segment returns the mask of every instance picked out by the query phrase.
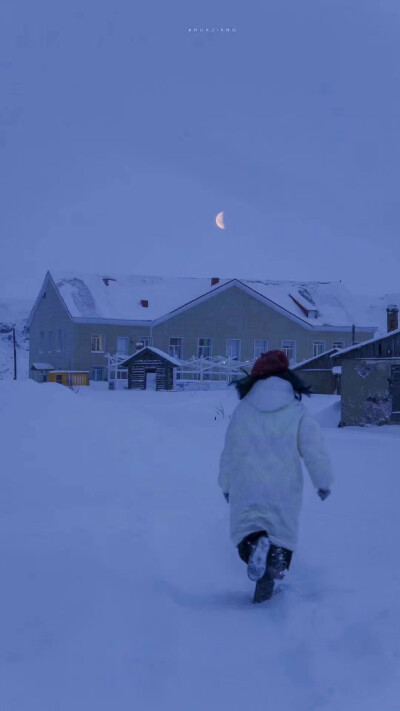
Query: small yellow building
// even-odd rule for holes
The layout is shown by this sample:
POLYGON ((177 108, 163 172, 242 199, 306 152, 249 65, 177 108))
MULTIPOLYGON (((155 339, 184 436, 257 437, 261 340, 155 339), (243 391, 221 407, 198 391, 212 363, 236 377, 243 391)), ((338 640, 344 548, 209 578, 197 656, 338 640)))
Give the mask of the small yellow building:
POLYGON ((71 387, 80 386, 89 386, 89 371, 49 371, 47 377, 47 382, 55 382, 67 386, 71 387))

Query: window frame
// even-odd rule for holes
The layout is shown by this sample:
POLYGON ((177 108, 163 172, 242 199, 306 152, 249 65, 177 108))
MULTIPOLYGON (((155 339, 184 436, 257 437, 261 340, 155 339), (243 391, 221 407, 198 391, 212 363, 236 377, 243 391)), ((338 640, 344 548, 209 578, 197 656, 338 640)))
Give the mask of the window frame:
POLYGON ((61 353, 63 350, 63 333, 62 329, 57 329, 56 334, 56 352, 61 353))
POLYGON ((39 354, 44 354, 45 352, 45 332, 44 330, 39 332, 39 348, 38 350, 39 354))
POLYGON ((340 350, 345 348, 345 341, 333 341, 332 344, 332 348, 336 348, 340 350), (341 345, 339 346, 338 344, 340 343, 341 345))
POLYGON ((204 358, 210 358, 212 357, 213 345, 213 340, 212 338, 208 338, 200 337, 202 338, 198 338, 197 347, 197 357, 199 358, 203 357, 204 358), (209 354, 205 355, 200 353, 200 349, 204 349, 205 348, 209 348, 210 350, 209 354), (200 345, 200 341, 208 341, 209 345, 208 346, 202 345, 200 345))
POLYGON ((267 352, 268 350, 268 339, 254 339, 253 346, 253 353, 254 359, 257 359, 263 353, 267 352), (257 355, 256 351, 257 349, 262 347, 256 346, 256 342, 261 342, 267 345, 265 350, 263 345, 262 349, 257 355))
POLYGON ((129 347, 130 341, 129 336, 117 336, 116 341, 116 353, 122 355, 129 355, 129 347), (119 341, 123 339, 126 343, 126 350, 124 351, 119 351, 118 348, 118 341, 119 341))
POLYGON ((91 353, 104 353, 105 351, 105 339, 103 335, 101 334, 92 334, 91 337, 91 353), (99 343, 100 343, 102 347, 97 349, 93 349, 93 339, 96 339, 95 338, 99 339, 99 343))
POLYGON ((226 356, 227 358, 231 358, 240 362, 241 358, 241 339, 235 338, 227 338, 226 341, 226 356), (238 355, 233 356, 229 354, 229 343, 234 343, 238 343, 238 355))
POLYGON ((48 353, 52 353, 53 351, 53 331, 48 331, 47 334, 47 351, 48 353))
POLYGON ((313 357, 317 357, 321 355, 325 352, 326 348, 326 342, 321 340, 314 340, 313 343, 313 357), (322 350, 318 352, 316 352, 316 347, 319 347, 317 346, 322 346, 322 350))
POLYGON ((290 339, 282 339, 282 342, 281 349, 286 355, 289 361, 289 363, 292 362, 296 362, 296 340, 290 339), (293 352, 292 356, 290 358, 286 351, 289 350, 290 348, 293 352), (285 345, 290 343, 293 346, 289 346, 285 345))
POLYGON ((92 366, 91 369, 90 376, 90 380, 93 380, 93 382, 103 382, 104 380, 104 368, 101 366, 92 366), (101 373, 102 377, 100 379, 96 377, 97 378, 93 378, 92 376, 94 372, 95 371, 101 371, 101 373))
POLYGON ((169 337, 169 355, 179 360, 183 360, 183 353, 184 337, 180 336, 181 337, 175 336, 173 337, 169 337), (173 344, 170 342, 174 340, 180 342, 177 344, 173 344), (179 351, 180 352, 176 353, 175 349, 179 347, 179 351))

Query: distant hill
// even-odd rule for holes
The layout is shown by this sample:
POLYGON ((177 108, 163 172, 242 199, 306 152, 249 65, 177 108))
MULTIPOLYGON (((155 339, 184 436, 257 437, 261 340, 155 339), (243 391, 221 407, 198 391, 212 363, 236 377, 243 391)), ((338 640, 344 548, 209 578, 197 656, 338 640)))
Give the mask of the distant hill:
POLYGON ((16 330, 17 356, 17 379, 25 379, 28 377, 29 353, 29 336, 26 327, 26 322, 32 307, 32 301, 8 300, 0 297, 0 380, 14 378, 14 372, 12 329, 14 326, 16 330))

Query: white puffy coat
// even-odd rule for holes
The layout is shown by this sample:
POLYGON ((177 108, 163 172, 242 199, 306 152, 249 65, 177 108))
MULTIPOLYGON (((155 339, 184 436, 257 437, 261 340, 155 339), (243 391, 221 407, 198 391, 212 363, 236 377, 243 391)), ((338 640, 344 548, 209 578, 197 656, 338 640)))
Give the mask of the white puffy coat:
POLYGON ((303 479, 301 459, 303 459, 315 488, 327 489, 331 487, 332 479, 330 461, 324 446, 321 427, 295 397, 291 383, 275 376, 256 382, 247 396, 241 400, 233 414, 226 433, 225 443, 220 462, 219 483, 224 493, 229 493, 230 513, 230 529, 232 541, 236 545, 247 535, 255 531, 266 530, 272 543, 293 551, 296 547, 298 534, 298 522, 302 500, 303 479))

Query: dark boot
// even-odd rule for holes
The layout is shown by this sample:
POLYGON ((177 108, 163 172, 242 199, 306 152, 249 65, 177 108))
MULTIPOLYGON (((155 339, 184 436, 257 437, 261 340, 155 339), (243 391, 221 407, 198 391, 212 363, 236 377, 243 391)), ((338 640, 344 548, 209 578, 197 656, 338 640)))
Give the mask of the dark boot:
POLYGON ((255 589, 253 601, 255 603, 264 602, 272 597, 274 590, 275 580, 281 580, 290 566, 293 552, 285 548, 276 546, 271 544, 268 554, 266 571, 261 579, 257 583, 255 589))
POLYGON ((273 573, 267 568, 262 578, 256 583, 254 595, 253 599, 253 603, 260 603, 265 601, 271 598, 273 594, 275 581, 273 573))
POLYGON ((272 544, 271 544, 268 555, 267 562, 267 568, 272 571, 275 579, 283 579, 286 572, 289 569, 292 557, 292 551, 282 547, 278 547, 272 544))

